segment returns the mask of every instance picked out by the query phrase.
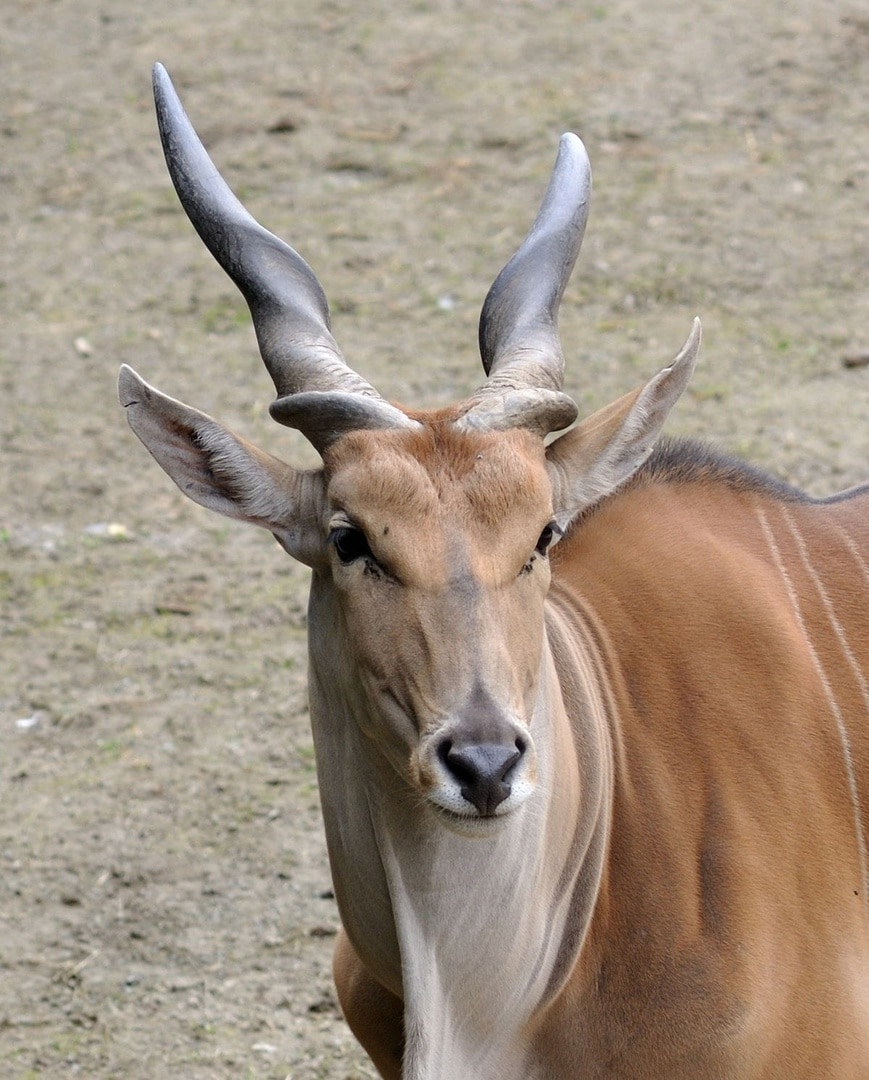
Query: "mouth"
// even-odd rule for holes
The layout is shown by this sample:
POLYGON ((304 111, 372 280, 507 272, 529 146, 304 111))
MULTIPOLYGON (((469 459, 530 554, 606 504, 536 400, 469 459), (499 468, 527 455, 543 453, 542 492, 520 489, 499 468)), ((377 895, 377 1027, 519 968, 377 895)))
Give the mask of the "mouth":
POLYGON ((433 802, 428 802, 436 818, 452 832, 463 837, 474 838, 484 838, 498 832, 505 825, 508 818, 512 817, 514 811, 510 810, 486 815, 474 813, 467 814, 459 813, 433 802))

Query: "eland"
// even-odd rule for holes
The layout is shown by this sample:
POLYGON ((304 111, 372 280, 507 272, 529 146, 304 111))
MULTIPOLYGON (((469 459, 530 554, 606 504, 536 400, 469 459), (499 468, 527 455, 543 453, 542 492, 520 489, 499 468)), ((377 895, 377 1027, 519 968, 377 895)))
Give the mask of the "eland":
POLYGON ((481 313, 480 344, 486 380, 472 396, 449 408, 423 412, 393 405, 347 365, 333 337, 323 288, 301 256, 257 223, 231 193, 196 136, 164 69, 155 67, 155 97, 166 160, 181 202, 201 238, 247 299, 263 359, 277 389, 272 418, 305 434, 323 460, 319 469, 296 470, 122 368, 119 395, 133 431, 184 493, 207 508, 267 528, 289 554, 310 568, 309 696, 326 839, 342 925, 333 966, 346 1020, 384 1078, 412 1080, 866 1079, 869 1063, 869 485, 821 500, 695 444, 660 440, 665 419, 689 381, 701 341, 698 322, 676 358, 643 386, 576 425, 577 407, 565 393, 556 315, 585 230, 591 185, 588 156, 576 135, 563 135, 548 190, 528 235, 492 285, 481 313))

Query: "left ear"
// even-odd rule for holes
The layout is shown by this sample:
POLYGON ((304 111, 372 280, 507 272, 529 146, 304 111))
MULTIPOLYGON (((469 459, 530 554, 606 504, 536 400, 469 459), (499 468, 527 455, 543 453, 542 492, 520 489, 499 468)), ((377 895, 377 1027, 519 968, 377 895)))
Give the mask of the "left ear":
POLYGON ((563 531, 578 514, 614 491, 635 473, 651 453, 671 409, 687 387, 696 364, 701 341, 700 319, 695 319, 690 336, 675 360, 645 385, 599 411, 553 442, 547 449, 547 468, 552 486, 556 522, 563 531))

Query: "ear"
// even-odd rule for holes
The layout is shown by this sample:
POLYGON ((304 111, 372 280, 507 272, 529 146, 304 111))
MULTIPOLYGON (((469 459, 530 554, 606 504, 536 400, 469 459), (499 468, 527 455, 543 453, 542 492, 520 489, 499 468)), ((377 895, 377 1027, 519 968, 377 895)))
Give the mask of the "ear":
POLYGON ((226 516, 250 522, 270 530, 288 553, 309 566, 322 559, 322 539, 320 533, 324 488, 321 471, 298 471, 233 434, 212 418, 155 390, 126 365, 121 368, 118 385, 119 397, 133 431, 176 484, 191 500, 226 516))
POLYGON ((701 341, 700 319, 695 319, 690 336, 675 360, 645 385, 601 410, 553 442, 547 449, 547 467, 552 485, 556 522, 563 531, 577 515, 614 491, 635 473, 651 453, 671 409, 685 390, 695 367, 701 341))

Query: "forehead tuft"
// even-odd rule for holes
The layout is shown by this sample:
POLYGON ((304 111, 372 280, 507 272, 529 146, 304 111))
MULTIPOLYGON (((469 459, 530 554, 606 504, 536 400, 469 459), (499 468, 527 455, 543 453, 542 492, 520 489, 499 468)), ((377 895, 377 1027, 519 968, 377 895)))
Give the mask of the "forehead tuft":
POLYGON ((413 431, 385 430, 366 430, 350 433, 331 446, 325 461, 331 496, 350 510, 354 503, 376 513, 379 509, 403 512, 419 519, 451 512, 463 518, 472 518, 487 527, 497 527, 508 515, 547 515, 551 494, 545 468, 545 455, 540 439, 521 429, 500 432, 457 431, 450 423, 424 422, 422 428, 413 431))

